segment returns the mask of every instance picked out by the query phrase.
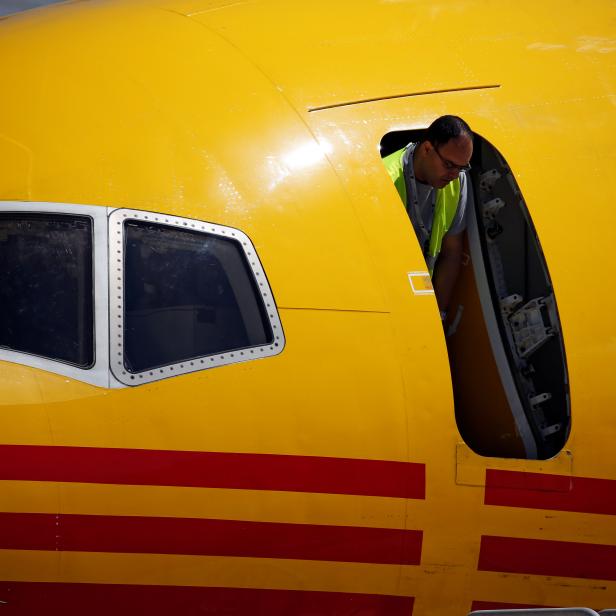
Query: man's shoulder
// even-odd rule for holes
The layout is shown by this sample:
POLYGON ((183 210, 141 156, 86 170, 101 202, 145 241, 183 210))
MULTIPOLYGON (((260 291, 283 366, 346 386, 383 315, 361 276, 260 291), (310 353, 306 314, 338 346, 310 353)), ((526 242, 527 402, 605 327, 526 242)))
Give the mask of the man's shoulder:
POLYGON ((466 201, 467 197, 468 183, 469 181, 467 176, 467 172, 463 171, 459 175, 460 196, 459 197, 460 201, 466 201))

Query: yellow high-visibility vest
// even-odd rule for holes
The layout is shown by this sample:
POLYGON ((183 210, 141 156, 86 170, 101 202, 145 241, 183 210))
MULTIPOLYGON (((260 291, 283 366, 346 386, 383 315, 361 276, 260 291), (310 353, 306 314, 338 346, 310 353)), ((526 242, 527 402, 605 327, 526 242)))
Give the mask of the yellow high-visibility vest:
MULTIPOLYGON (((434 215, 427 253, 424 253, 431 277, 433 275, 434 267, 441 249, 443 238, 451 226, 458 206, 460 194, 460 181, 457 177, 442 189, 436 189, 436 195, 434 215)), ((405 147, 383 158, 383 163, 393 182, 405 206, 408 210, 406 186, 403 171, 402 158, 405 151, 405 147)))

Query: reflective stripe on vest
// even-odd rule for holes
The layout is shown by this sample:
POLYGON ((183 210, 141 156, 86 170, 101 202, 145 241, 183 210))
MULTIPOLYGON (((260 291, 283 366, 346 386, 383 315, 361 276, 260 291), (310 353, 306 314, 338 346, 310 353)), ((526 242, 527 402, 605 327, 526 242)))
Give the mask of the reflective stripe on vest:
MULTIPOLYGON (((441 249, 443 238, 449 229, 455 216, 460 196, 460 181, 457 177, 443 188, 436 190, 436 197, 434 214, 428 248, 424 255, 431 277, 433 273, 435 264, 441 249)), ((383 158, 383 163, 395 186, 405 206, 408 210, 406 185, 403 171, 402 158, 406 149, 406 147, 383 158)))

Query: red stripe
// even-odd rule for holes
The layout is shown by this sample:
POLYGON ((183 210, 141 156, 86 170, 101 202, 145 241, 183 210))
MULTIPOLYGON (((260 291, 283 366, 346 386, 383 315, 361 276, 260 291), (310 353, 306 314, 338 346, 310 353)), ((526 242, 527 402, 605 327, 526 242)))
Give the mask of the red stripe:
POLYGON ((342 458, 260 454, 126 449, 106 448, 0 445, 0 479, 118 484, 176 486, 309 492, 425 499, 425 466, 418 463, 342 458))
POLYGON ((591 579, 616 580, 616 546, 583 543, 491 536, 482 536, 480 550, 478 570, 488 571, 518 573, 591 579))
POLYGON ((527 604, 507 603, 488 601, 473 601, 471 607, 471 611, 478 610, 497 610, 520 609, 548 608, 554 606, 548 606, 536 604, 527 604))
POLYGON ((185 616, 291 616, 412 616, 413 598, 393 596, 328 592, 255 589, 160 586, 146 586, 66 583, 0 582, 0 601, 7 602, 0 605, 1 614, 31 616, 35 614, 51 616, 134 616, 141 614, 152 616, 168 616, 174 614, 185 616))
POLYGON ((210 519, 52 514, 0 513, 0 549, 51 550, 97 552, 145 553, 231 556, 415 565, 421 562, 422 531, 359 527, 216 520, 210 519))
POLYGON ((602 479, 510 471, 487 469, 486 476, 485 504, 494 505, 602 514, 616 515, 616 480, 602 479))

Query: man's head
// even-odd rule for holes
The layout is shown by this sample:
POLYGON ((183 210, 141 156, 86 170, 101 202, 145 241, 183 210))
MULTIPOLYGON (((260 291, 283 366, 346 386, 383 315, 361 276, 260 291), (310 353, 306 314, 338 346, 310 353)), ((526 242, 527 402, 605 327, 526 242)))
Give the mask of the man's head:
POLYGON ((473 152, 473 138, 471 129, 466 122, 457 116, 446 115, 438 118, 428 127, 423 141, 418 145, 414 161, 414 169, 417 179, 436 188, 442 188, 457 177, 461 171, 467 169, 473 152))

